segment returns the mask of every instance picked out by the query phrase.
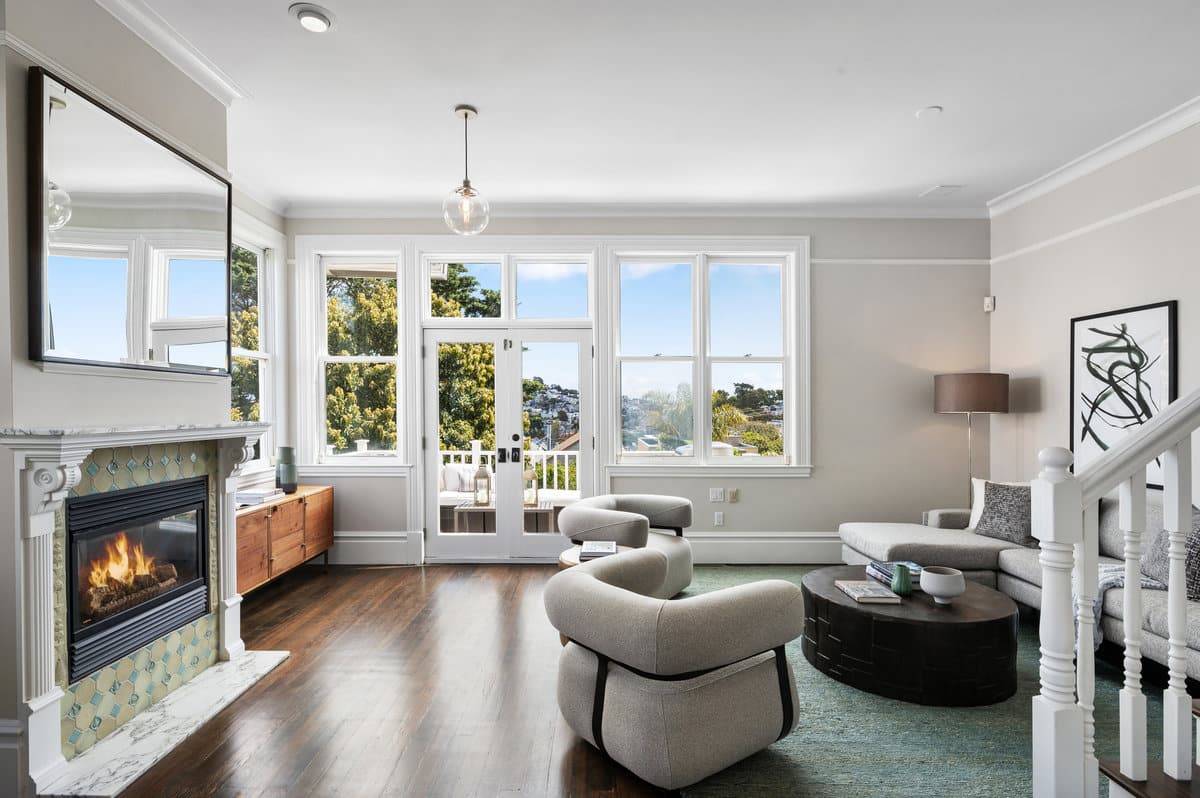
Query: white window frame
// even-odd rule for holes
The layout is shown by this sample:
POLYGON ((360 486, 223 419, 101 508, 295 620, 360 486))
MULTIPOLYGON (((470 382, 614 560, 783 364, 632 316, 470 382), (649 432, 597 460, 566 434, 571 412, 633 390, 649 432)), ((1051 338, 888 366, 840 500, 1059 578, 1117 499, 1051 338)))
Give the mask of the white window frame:
POLYGON ((569 327, 592 328, 597 304, 594 288, 595 255, 593 247, 585 247, 572 251, 543 251, 514 246, 503 253, 459 251, 420 252, 420 259, 422 323, 424 327, 436 328, 481 327, 569 327), (517 314, 517 267, 523 263, 568 263, 584 265, 586 272, 587 296, 587 315, 582 317, 520 319, 517 314), (499 263, 501 274, 501 315, 493 318, 466 317, 432 317, 432 276, 438 269, 449 263, 499 263))
MULTIPOLYGON (((258 397, 260 421, 270 423, 272 427, 259 440, 260 457, 241 466, 241 472, 245 473, 270 469, 275 437, 275 412, 276 398, 273 351, 274 347, 272 300, 274 296, 272 289, 272 266, 275 254, 272 250, 235 237, 232 244, 255 254, 257 262, 258 349, 251 350, 236 346, 230 340, 230 376, 232 385, 235 358, 254 360, 258 366, 258 397)), ((232 256, 231 252, 230 273, 230 284, 232 280, 232 256)), ((232 317, 229 324, 232 330, 232 317)))
MULTIPOLYGON (((150 344, 150 362, 165 365, 169 363, 169 350, 171 346, 224 342, 228 353, 228 315, 184 317, 168 316, 169 294, 169 264, 172 259, 191 259, 221 261, 226 265, 226 296, 230 289, 228 256, 223 253, 223 247, 214 249, 211 235, 193 233, 189 236, 186 230, 166 236, 160 235, 147 236, 146 246, 148 314, 148 340, 150 344), (160 245, 164 240, 168 245, 160 245)), ((230 306, 226 299, 226 312, 230 306)), ((231 369, 231 362, 225 365, 231 369)))
POLYGON ((810 266, 808 237, 781 239, 641 239, 610 243, 605 249, 605 271, 609 316, 606 352, 611 384, 607 393, 610 434, 604 437, 608 454, 605 467, 606 477, 635 476, 748 475, 790 477, 811 476, 810 266), (709 267, 711 263, 735 264, 778 263, 782 265, 783 356, 753 357, 750 362, 784 362, 784 457, 715 458, 712 454, 711 427, 712 363, 746 362, 745 358, 715 355, 710 350, 709 312, 709 267), (620 263, 634 261, 690 263, 692 270, 692 354, 660 357, 622 354, 620 350, 620 263), (623 363, 667 361, 692 361, 693 387, 693 447, 691 456, 647 455, 621 451, 621 367, 623 363))
MULTIPOLYGON (((131 352, 146 352, 146 322, 141 313, 130 312, 130 308, 140 309, 146 306, 141 300, 145 287, 144 255, 137 236, 106 230, 75 229, 56 232, 48 248, 48 255, 70 257, 112 259, 124 258, 126 262, 126 353, 120 362, 129 363, 143 363, 147 361, 132 357, 131 352)), ((49 341, 49 314, 44 314, 43 341, 49 341)))
POLYGON ((317 317, 319 340, 316 351, 316 381, 319 387, 319 397, 316 462, 345 464, 360 463, 396 464, 405 446, 403 418, 403 407, 405 400, 401 389, 403 370, 403 331, 404 287, 399 257, 383 258, 366 255, 344 255, 340 256, 323 256, 318 259, 321 308, 317 317), (397 433, 396 448, 392 450, 376 450, 360 453, 328 454, 326 442, 326 366, 331 363, 370 363, 393 364, 395 371, 397 401, 394 409, 397 433), (397 301, 397 340, 396 353, 391 356, 359 355, 332 355, 328 353, 327 282, 329 274, 339 269, 376 273, 396 279, 397 301))

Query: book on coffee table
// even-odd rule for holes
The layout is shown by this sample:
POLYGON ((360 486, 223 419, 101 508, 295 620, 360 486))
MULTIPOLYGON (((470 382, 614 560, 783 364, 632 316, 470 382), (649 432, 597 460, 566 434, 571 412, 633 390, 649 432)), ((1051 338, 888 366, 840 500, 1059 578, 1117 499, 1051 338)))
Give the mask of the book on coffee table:
POLYGON ((581 546, 579 560, 582 562, 617 553, 617 545, 615 541, 584 541, 581 546))
POLYGON ((871 580, 835 580, 834 585, 858 603, 897 604, 901 603, 901 597, 877 581, 871 580))
POLYGON ((894 566, 900 564, 907 566, 910 573, 913 591, 920 591, 919 585, 921 570, 921 566, 912 561, 872 561, 866 567, 866 575, 888 586, 891 585, 894 573, 894 566))

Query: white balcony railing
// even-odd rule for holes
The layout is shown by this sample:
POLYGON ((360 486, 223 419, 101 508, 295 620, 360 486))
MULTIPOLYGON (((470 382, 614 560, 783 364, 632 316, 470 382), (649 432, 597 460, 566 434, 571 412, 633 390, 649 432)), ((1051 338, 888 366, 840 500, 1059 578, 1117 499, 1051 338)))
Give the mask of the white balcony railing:
MULTIPOLYGON (((577 478, 572 477, 578 473, 578 451, 559 451, 525 450, 524 453, 526 468, 532 468, 539 476, 539 488, 543 490, 577 490, 577 478)), ((467 464, 475 464, 473 451, 468 450, 441 450, 442 464, 458 463, 467 464)), ((497 453, 493 450, 480 450, 479 458, 490 468, 495 469, 497 453)))

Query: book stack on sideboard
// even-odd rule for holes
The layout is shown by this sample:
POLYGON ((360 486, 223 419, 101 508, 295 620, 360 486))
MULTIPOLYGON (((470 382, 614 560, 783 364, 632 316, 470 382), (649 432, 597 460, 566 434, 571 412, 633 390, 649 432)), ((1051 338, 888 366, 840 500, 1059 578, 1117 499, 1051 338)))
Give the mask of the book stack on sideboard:
POLYGON ((319 555, 324 555, 327 564, 329 550, 333 545, 333 487, 302 485, 293 493, 274 498, 259 504, 239 509, 237 513, 237 578, 238 592, 244 594, 319 555))

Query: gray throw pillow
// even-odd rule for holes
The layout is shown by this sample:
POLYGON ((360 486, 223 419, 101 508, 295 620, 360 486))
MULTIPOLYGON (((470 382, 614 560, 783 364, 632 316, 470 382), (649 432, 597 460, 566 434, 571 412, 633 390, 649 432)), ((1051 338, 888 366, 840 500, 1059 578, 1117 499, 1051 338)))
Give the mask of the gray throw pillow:
MULTIPOLYGON (((1192 527, 1186 538, 1186 553, 1185 568, 1188 600, 1200 601, 1200 509, 1193 507, 1192 527)), ((1164 531, 1156 536, 1146 549, 1141 562, 1141 570, 1144 575, 1166 584, 1169 576, 1169 535, 1164 531)))
POLYGON ((1032 547, 1037 546, 1037 541, 1031 534, 1031 488, 1027 485, 1012 485, 988 482, 984 486, 984 498, 982 514, 975 528, 977 534, 1007 541, 1023 546, 1032 547))

